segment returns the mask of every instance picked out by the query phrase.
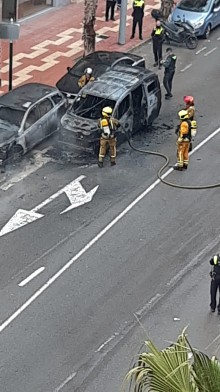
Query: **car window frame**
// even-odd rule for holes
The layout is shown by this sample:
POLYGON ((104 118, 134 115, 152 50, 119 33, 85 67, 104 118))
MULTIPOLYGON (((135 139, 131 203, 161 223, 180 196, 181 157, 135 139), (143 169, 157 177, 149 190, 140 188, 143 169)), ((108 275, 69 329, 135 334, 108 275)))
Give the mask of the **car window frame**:
POLYGON ((117 103, 116 111, 118 120, 119 120, 128 112, 131 107, 131 93, 129 93, 131 92, 127 93, 127 95, 123 97, 123 99, 119 100, 121 101, 117 103), (120 117, 119 112, 119 108, 121 104, 122 104, 125 99, 129 98, 127 99, 129 99, 129 104, 127 109, 120 117))
POLYGON ((52 109, 53 111, 53 109, 55 105, 53 105, 53 103, 49 96, 48 96, 46 97, 45 97, 37 102, 36 103, 35 105, 38 107, 38 110, 40 114, 40 119, 47 115, 48 115, 48 114, 52 109), (50 102, 51 106, 50 110, 45 113, 42 116, 41 114, 40 105, 44 103, 46 101, 50 102))
POLYGON ((63 95, 59 92, 57 92, 55 93, 49 97, 52 102, 52 103, 54 107, 58 105, 60 105, 60 104, 63 100, 64 99, 63 95), (53 99, 55 96, 59 96, 60 97, 60 101, 56 103, 53 101, 53 99))
POLYGON ((35 104, 28 109, 23 119, 23 123, 21 127, 21 128, 24 133, 40 120, 41 120, 42 116, 41 118, 40 115, 39 111, 37 107, 37 103, 35 104), (25 124, 29 115, 33 110, 36 110, 39 116, 39 118, 32 124, 28 127, 26 129, 25 124))

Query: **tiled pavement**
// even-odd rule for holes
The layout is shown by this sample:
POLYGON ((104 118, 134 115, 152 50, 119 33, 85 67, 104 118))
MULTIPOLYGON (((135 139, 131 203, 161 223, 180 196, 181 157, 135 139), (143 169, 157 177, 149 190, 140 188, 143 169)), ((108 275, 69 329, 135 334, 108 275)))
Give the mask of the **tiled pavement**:
MULTIPOLYGON (((74 60, 80 57, 83 53, 82 28, 82 24, 84 8, 83 3, 77 3, 57 9, 53 9, 23 22, 21 26, 20 39, 14 43, 13 76, 13 87, 29 82, 35 81, 52 85, 62 76, 68 66, 74 65, 74 60)), ((97 37, 96 50, 128 51, 143 42, 136 38, 130 41, 132 19, 131 15, 132 9, 132 0, 129 0, 127 20, 126 38, 126 42, 123 46, 118 44, 119 12, 115 13, 115 21, 105 21, 105 0, 100 0, 96 16, 96 31, 97 37), (107 38, 101 39, 98 35, 107 36, 107 38)), ((150 15, 152 8, 160 8, 160 0, 145 0, 145 15, 143 25, 143 38, 147 39, 154 24, 154 21, 150 15)), ((1 72, 2 84, 1 93, 8 90, 8 43, 2 40, 2 67, 1 72)))

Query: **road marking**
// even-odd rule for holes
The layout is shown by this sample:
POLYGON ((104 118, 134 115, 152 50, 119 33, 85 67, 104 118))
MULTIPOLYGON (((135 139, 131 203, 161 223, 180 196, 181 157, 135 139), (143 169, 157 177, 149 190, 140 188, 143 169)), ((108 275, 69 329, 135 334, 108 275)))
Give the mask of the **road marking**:
POLYGON ((206 56, 207 56, 216 50, 217 50, 217 47, 214 48, 208 52, 203 55, 206 56))
POLYGON ((218 37, 217 40, 220 40, 220 37, 218 37))
POLYGON ((73 373, 69 376, 67 378, 61 385, 54 390, 54 392, 58 392, 62 390, 76 375, 77 373, 75 372, 73 373))
MULTIPOLYGON (((73 257, 55 274, 38 290, 20 307, 5 320, 0 326, 0 333, 5 329, 19 316, 45 291, 61 276, 84 254, 106 234, 113 227, 125 216, 148 194, 159 184, 162 182, 158 179, 153 183, 135 199, 117 216, 103 229, 91 240, 73 257)), ((210 140, 217 135, 220 131, 220 127, 214 131, 206 138, 194 148, 190 155, 194 154, 197 151, 210 140)), ((171 168, 163 174, 161 178, 166 178, 175 169, 171 168)))
POLYGON ((197 55, 206 49, 208 48, 206 47, 202 47, 201 49, 196 52, 196 56, 197 55))
POLYGON ((113 334, 115 335, 113 335, 102 344, 101 344, 97 350, 95 350, 95 352, 99 352, 109 343, 118 335, 113 334))
POLYGON ((186 67, 179 71, 182 72, 183 72, 190 68, 192 65, 193 64, 188 64, 186 67))
POLYGON ((45 206, 50 203, 62 194, 65 193, 69 200, 71 204, 59 214, 63 214, 71 210, 87 203, 91 201, 99 186, 99 184, 87 193, 80 183, 86 176, 82 175, 52 195, 30 211, 22 209, 18 209, 12 217, 0 231, 0 236, 2 236, 20 228, 41 218, 45 216, 37 212, 45 206))
POLYGON ((37 151, 34 155, 34 163, 30 163, 26 165, 22 172, 21 171, 18 175, 14 175, 14 176, 10 178, 10 180, 6 182, 2 185, 0 187, 1 190, 6 191, 12 187, 17 183, 18 183, 24 179, 38 170, 47 163, 52 161, 54 160, 50 157, 43 157, 44 152, 45 153, 53 147, 50 147, 46 149, 41 151, 37 151))
POLYGON ((46 267, 41 267, 35 271, 30 275, 18 284, 18 286, 23 287, 37 276, 46 269, 44 268, 46 267))

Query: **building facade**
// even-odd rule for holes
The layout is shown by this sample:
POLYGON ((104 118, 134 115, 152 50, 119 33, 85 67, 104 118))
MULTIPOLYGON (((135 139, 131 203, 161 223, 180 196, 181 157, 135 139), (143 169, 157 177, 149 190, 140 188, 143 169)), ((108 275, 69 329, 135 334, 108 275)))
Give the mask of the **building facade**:
POLYGON ((44 10, 50 7, 57 7, 69 4, 75 1, 69 0, 0 0, 0 13, 2 21, 8 21, 11 17, 15 20, 23 19, 23 18, 27 17, 44 10))

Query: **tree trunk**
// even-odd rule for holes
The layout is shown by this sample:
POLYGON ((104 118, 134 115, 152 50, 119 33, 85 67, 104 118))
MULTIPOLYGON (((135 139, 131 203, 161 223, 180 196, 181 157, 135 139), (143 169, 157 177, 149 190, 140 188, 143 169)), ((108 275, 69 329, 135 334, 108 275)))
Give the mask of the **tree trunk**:
POLYGON ((161 0, 161 8, 160 10, 161 14, 161 18, 165 20, 167 20, 172 11, 173 6, 174 4, 174 0, 161 0))
POLYGON ((83 35, 82 37, 84 41, 84 56, 91 53, 95 51, 95 35, 96 37, 94 25, 95 26, 96 13, 97 5, 97 0, 84 0, 84 10, 83 31, 83 35))

